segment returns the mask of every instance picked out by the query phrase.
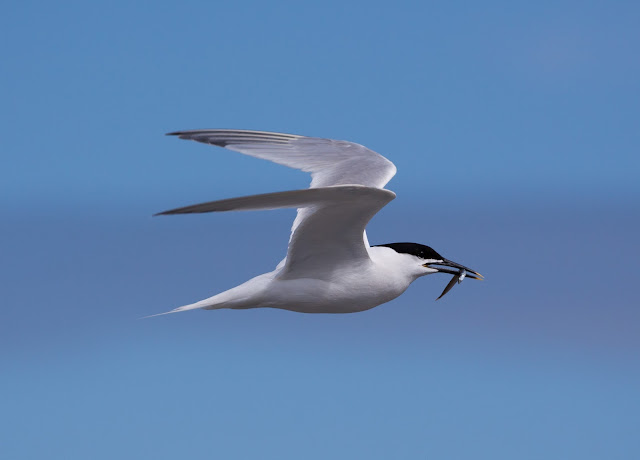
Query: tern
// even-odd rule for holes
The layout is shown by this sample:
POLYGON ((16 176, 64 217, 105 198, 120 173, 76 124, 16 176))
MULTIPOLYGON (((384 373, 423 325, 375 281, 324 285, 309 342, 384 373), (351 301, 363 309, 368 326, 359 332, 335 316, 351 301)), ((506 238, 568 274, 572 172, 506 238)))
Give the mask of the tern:
POLYGON ((192 310, 275 308, 306 313, 348 313, 365 311, 390 301, 404 293, 411 283, 422 276, 437 273, 454 275, 439 298, 466 277, 482 280, 482 274, 445 258, 429 246, 415 243, 402 242, 370 246, 364 229, 372 217, 396 197, 396 193, 383 188, 396 173, 396 166, 383 156, 361 145, 352 142, 279 133, 247 130, 208 129, 172 132, 167 135, 213 145, 310 173, 312 180, 308 189, 261 194, 213 201, 165 211, 155 215, 167 215, 232 211, 298 208, 292 228, 286 256, 273 271, 257 276, 238 286, 203 300, 177 308, 159 315, 192 310))

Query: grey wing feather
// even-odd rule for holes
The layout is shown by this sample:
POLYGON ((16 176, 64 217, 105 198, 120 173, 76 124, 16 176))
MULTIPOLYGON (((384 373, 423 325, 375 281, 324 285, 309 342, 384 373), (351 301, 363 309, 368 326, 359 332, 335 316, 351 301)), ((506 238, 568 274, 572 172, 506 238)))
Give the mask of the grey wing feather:
POLYGON ((286 279, 311 277, 321 279, 332 276, 332 267, 338 267, 344 264, 356 264, 369 260, 368 245, 365 230, 368 223, 378 211, 395 198, 396 194, 388 190, 363 187, 361 191, 344 194, 340 200, 333 200, 327 204, 299 209, 290 240, 286 260, 278 277, 286 279))
POLYGON ((283 278, 312 276, 319 277, 325 276, 329 273, 328 268, 338 266, 344 261, 352 263, 368 259, 367 245, 365 241, 364 230, 370 220, 376 213, 396 196, 393 191, 357 185, 346 185, 271 193, 214 201, 175 209, 159 213, 159 215, 268 209, 287 208, 299 208, 299 214, 305 211, 305 217, 293 231, 290 240, 286 260, 280 275, 283 278))
POLYGON ((286 208, 303 208, 324 205, 332 202, 343 203, 358 199, 374 197, 381 200, 389 201, 395 197, 394 193, 388 190, 366 187, 358 185, 346 185, 321 188, 297 190, 262 194, 239 197, 208 202, 173 209, 155 214, 155 216, 181 214, 255 210, 268 210, 286 208))
POLYGON ((207 129, 174 132, 169 134, 180 138, 218 146, 258 158, 264 159, 296 169, 311 173, 312 179, 311 188, 324 187, 334 185, 356 184, 379 188, 383 188, 395 174, 396 169, 392 162, 375 152, 361 145, 351 142, 278 133, 242 130, 207 129))

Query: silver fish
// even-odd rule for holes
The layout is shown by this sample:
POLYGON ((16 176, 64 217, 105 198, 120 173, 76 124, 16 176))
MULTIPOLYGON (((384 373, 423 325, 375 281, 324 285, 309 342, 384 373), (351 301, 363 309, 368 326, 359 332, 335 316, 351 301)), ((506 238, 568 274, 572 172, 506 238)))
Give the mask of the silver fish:
POLYGON ((447 285, 444 290, 441 294, 436 300, 438 300, 441 298, 450 291, 457 282, 458 282, 459 274, 455 274, 447 285))
POLYGON ((462 282, 466 276, 467 272, 463 269, 461 269, 458 273, 454 275, 441 294, 436 300, 438 300, 441 298, 451 290, 456 283, 458 284, 462 282))

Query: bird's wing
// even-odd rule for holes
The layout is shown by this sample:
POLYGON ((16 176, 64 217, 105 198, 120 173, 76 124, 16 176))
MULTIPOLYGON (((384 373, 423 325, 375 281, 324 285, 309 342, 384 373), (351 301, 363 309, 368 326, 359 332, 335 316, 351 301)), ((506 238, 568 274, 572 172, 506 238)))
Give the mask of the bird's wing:
POLYGON ((175 135, 182 139, 186 139, 214 145, 311 173, 312 179, 310 187, 314 188, 338 185, 356 184, 378 188, 383 188, 396 173, 396 167, 387 159, 361 145, 351 142, 286 134, 255 131, 210 129, 173 132, 168 135, 175 135))
MULTIPOLYGON (((285 207, 298 207, 298 213, 294 221, 283 275, 295 269, 300 274, 303 267, 311 270, 324 264, 324 270, 350 257, 354 262, 361 258, 368 258, 368 244, 364 230, 367 223, 375 213, 395 197, 394 193, 382 189, 395 174, 397 168, 389 160, 361 145, 351 142, 286 134, 256 131, 214 129, 183 131, 168 133, 181 138, 214 145, 311 173, 312 179, 309 191, 304 194, 305 201, 285 207), (310 190, 327 188, 348 185, 352 188, 323 192, 316 197, 310 190)), ((197 209, 222 210, 211 208, 230 204, 242 207, 234 209, 258 209, 245 207, 260 205, 260 209, 270 209, 279 200, 297 199, 303 191, 293 191, 283 195, 271 194, 227 200, 188 207, 193 212, 206 212, 197 209), (241 200, 242 205, 233 200, 241 200)))
POLYGON ((342 185, 272 193, 220 200, 175 209, 159 213, 160 215, 288 208, 299 208, 299 211, 309 211, 293 233, 290 241, 285 265, 280 275, 282 278, 305 277, 321 278, 331 274, 332 269, 341 266, 344 262, 357 263, 368 259, 367 245, 363 238, 364 230, 368 222, 382 207, 395 198, 395 193, 388 190, 358 185, 342 185))

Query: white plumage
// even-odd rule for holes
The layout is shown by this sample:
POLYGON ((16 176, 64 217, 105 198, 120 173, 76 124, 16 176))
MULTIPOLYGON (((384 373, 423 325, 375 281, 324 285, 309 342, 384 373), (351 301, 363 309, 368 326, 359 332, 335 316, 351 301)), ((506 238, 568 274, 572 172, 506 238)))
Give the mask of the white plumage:
POLYGON ((383 188, 394 175, 397 169, 389 160, 359 144, 343 141, 267 132, 238 130, 194 130, 171 133, 181 138, 211 144, 308 172, 313 177, 309 189, 263 194, 209 202, 166 211, 159 215, 230 211, 299 208, 293 226, 286 258, 273 271, 256 277, 236 287, 204 300, 177 308, 167 313, 196 309, 241 309, 269 307, 308 313, 345 313, 366 310, 389 301, 403 293, 412 281, 423 275, 439 272, 449 273, 461 280, 468 271, 470 277, 480 279, 482 275, 443 258, 429 247, 410 243, 402 243, 370 247, 366 235, 365 228, 370 219, 397 195, 383 188), (438 266, 443 265, 458 268, 458 273, 438 266))

